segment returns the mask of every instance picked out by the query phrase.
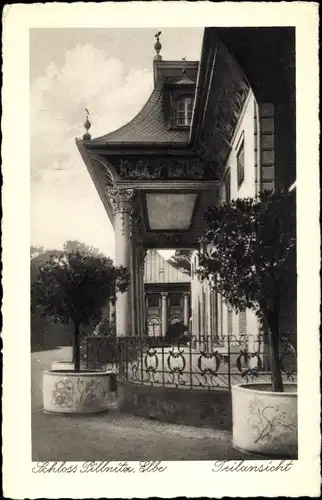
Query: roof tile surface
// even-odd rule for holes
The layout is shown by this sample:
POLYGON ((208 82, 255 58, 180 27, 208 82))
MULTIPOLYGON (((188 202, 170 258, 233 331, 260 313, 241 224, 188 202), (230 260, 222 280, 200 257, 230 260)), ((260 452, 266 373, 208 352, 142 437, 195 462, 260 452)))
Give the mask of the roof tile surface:
POLYGON ((189 129, 180 130, 176 129, 170 129, 166 123, 164 117, 164 113, 162 105, 162 92, 163 86, 162 82, 157 82, 153 91, 149 99, 140 112, 128 123, 117 130, 98 138, 93 139, 87 142, 87 146, 102 146, 123 143, 180 143, 184 144, 189 142, 189 129))

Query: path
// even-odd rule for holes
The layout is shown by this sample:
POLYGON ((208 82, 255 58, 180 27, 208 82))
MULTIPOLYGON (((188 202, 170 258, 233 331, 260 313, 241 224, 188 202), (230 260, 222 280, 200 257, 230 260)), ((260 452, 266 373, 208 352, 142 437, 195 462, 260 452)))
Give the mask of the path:
POLYGON ((36 352, 31 354, 32 368, 32 436, 33 448, 32 453, 33 461, 81 461, 94 460, 98 461, 145 460, 234 460, 252 458, 234 450, 231 445, 231 432, 197 428, 154 421, 124 413, 115 408, 106 413, 85 416, 81 415, 66 416, 60 415, 49 415, 42 412, 41 376, 42 370, 50 368, 52 361, 68 359, 68 347, 49 351, 36 352))

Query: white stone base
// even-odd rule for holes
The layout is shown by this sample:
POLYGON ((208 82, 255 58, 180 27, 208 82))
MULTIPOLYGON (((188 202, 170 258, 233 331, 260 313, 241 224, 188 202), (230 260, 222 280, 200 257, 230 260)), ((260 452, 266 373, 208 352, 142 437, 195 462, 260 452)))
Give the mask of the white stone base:
POLYGON ((284 383, 284 393, 271 392, 271 384, 261 384, 257 384, 237 385, 232 387, 233 444, 236 449, 251 453, 255 453, 269 455, 277 455, 281 457, 296 456, 297 452, 297 385, 290 383, 284 383))
POLYGON ((43 371, 43 408, 45 412, 65 414, 94 413, 105 411, 109 408, 112 402, 110 386, 110 382, 111 372, 84 372, 76 373, 71 371, 55 370, 43 371))

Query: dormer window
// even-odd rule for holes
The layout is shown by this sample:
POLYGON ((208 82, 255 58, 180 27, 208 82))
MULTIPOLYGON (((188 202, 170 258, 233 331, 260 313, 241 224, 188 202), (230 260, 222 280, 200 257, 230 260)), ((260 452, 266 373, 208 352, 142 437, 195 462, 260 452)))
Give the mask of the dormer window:
POLYGON ((190 126, 191 122, 192 114, 192 109, 193 101, 191 96, 181 96, 177 101, 177 105, 176 122, 177 126, 182 127, 186 127, 190 126))

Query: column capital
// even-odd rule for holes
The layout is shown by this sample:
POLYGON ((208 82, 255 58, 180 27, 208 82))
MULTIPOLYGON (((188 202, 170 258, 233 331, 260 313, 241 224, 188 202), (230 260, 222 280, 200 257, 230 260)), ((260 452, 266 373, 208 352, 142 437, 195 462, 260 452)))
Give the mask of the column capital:
POLYGON ((112 209, 114 214, 121 212, 126 212, 130 214, 132 211, 132 205, 134 194, 134 189, 124 189, 110 188, 106 190, 111 203, 112 209))
POLYGON ((162 298, 166 298, 168 296, 168 292, 161 292, 161 294, 162 298))

